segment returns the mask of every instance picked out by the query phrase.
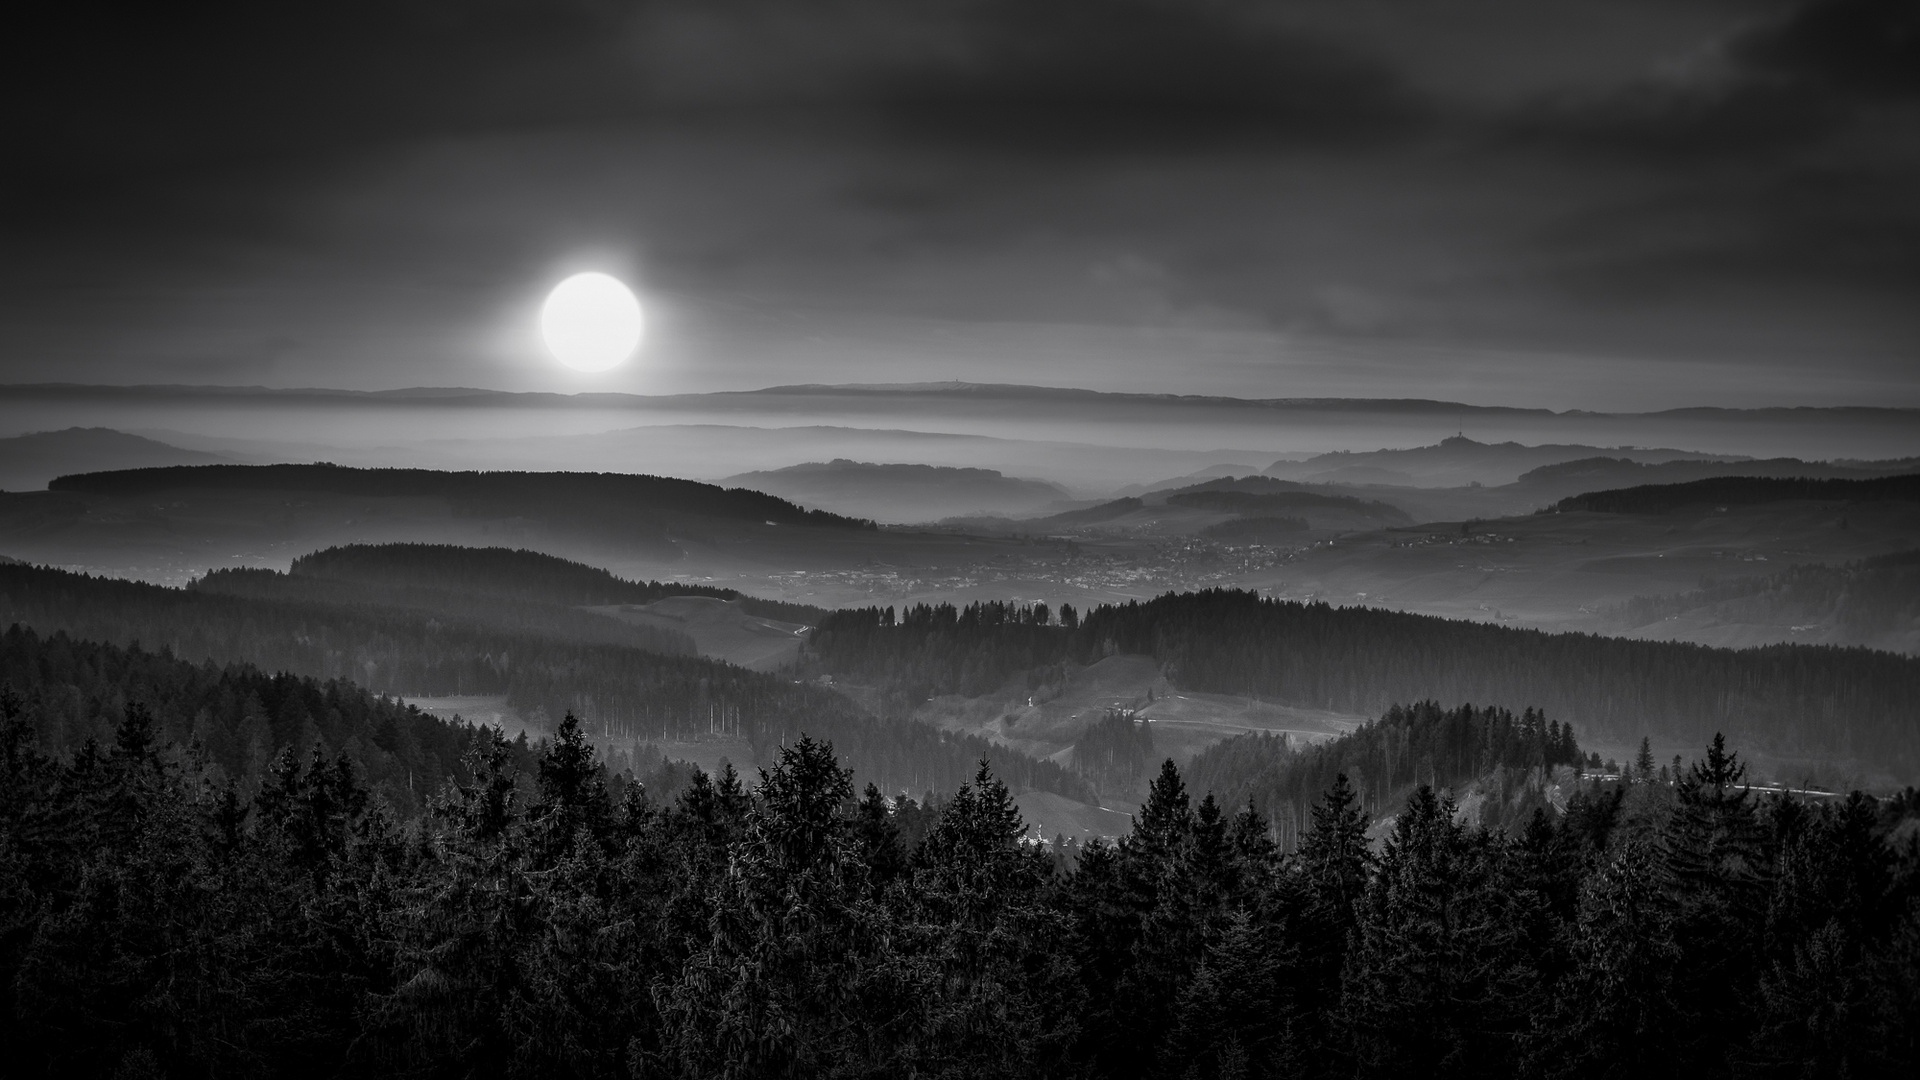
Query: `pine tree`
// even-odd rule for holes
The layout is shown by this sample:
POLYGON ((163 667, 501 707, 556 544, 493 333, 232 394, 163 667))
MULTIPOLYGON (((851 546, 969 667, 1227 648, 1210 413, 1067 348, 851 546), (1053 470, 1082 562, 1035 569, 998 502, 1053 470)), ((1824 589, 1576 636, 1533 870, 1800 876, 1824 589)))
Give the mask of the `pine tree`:
POLYGON ((1168 758, 1151 786, 1131 833, 1118 845, 1117 862, 1121 919, 1107 930, 1115 939, 1104 944, 1124 956, 1108 992, 1112 996, 1103 1025, 1089 1024, 1089 1034, 1098 1047, 1100 1066, 1116 1076, 1145 1075, 1155 1067, 1157 1045, 1173 1021, 1173 1005, 1198 960, 1201 943, 1194 938, 1194 882, 1191 852, 1195 822, 1191 801, 1176 765, 1168 758))
POLYGON ((1311 826, 1293 863, 1290 881, 1293 938, 1299 951, 1296 997, 1305 1010, 1294 1038, 1296 1056, 1307 1063, 1313 1075, 1337 1075, 1347 1046, 1335 1033, 1343 1005, 1341 977, 1373 859, 1366 839, 1366 821, 1358 806, 1358 799, 1345 773, 1340 773, 1312 812, 1311 826))
POLYGON ((1517 1052, 1522 1004, 1531 996, 1536 979, 1523 951, 1523 925, 1514 906, 1511 885, 1499 871, 1504 852, 1498 841, 1483 833, 1470 834, 1454 820, 1455 806, 1422 786, 1398 818, 1360 908, 1354 945, 1343 976, 1342 1018, 1351 1038, 1359 1076, 1399 1076, 1414 1073, 1467 1077, 1510 1072, 1517 1052))
POLYGON ((1161 1051, 1163 1075, 1200 1080, 1260 1080, 1297 1075, 1304 1064, 1295 1057, 1299 1044, 1293 1037, 1298 1011, 1288 979, 1293 958, 1293 948, 1276 928, 1257 922, 1244 911, 1229 916, 1221 937, 1207 949, 1203 962, 1176 1004, 1176 1019, 1161 1051))
POLYGON ((848 1051, 860 1027, 858 1006, 875 1004, 857 975, 862 958, 885 932, 880 910, 862 901, 868 889, 864 865, 840 810, 852 797, 852 786, 828 745, 806 738, 781 749, 779 763, 766 771, 740 840, 729 850, 727 868, 711 894, 708 938, 658 993, 663 1024, 661 1047, 647 1056, 651 1067, 682 1076, 786 1076, 819 1074, 848 1051))
POLYGON ((1562 1077, 1628 1077, 1673 1074, 1676 1049, 1688 1023, 1674 977, 1683 955, 1673 936, 1672 918, 1655 852, 1644 846, 1630 845, 1607 860, 1582 888, 1573 951, 1574 969, 1540 1012, 1527 1038, 1522 1074, 1562 1077))
POLYGON ((582 843, 599 844, 610 838, 613 822, 613 807, 597 755, 575 715, 566 713, 553 738, 543 745, 538 755, 536 777, 539 797, 528 810, 527 821, 535 835, 533 841, 537 863, 548 866, 582 843))
POLYGON ((1731 1049, 1744 1042, 1754 1014, 1738 996, 1725 993, 1725 987, 1750 985, 1758 973, 1761 955, 1755 944, 1764 941, 1769 869, 1763 832, 1744 782, 1746 769, 1716 733, 1703 761, 1694 763, 1676 788, 1676 804, 1662 838, 1663 889, 1673 910, 1673 936, 1683 955, 1675 970, 1674 1000, 1687 1012, 1688 1022, 1681 1030, 1675 1059, 1693 1069, 1719 1068, 1731 1049))

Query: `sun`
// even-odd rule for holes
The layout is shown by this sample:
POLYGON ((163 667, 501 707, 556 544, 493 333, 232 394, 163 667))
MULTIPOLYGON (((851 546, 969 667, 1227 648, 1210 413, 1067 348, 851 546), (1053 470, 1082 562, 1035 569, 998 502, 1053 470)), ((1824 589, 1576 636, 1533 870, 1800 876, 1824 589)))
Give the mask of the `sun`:
POLYGON ((626 360, 638 348, 646 327, 643 312, 635 296, 621 281, 604 273, 586 272, 573 275, 556 285, 546 299, 541 312, 541 330, 548 349, 559 363, 578 371, 595 372, 611 369, 626 360))

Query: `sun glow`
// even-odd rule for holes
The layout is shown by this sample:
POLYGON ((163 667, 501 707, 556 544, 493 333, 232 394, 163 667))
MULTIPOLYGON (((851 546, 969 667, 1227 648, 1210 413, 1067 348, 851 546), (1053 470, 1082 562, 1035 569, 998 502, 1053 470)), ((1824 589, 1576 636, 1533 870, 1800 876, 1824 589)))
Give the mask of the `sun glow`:
POLYGON ((544 303, 541 314, 541 330, 548 349, 559 363, 578 371, 593 372, 608 370, 625 361, 639 346, 645 327, 643 312, 633 293, 621 281, 604 273, 588 272, 573 275, 555 286, 544 303))

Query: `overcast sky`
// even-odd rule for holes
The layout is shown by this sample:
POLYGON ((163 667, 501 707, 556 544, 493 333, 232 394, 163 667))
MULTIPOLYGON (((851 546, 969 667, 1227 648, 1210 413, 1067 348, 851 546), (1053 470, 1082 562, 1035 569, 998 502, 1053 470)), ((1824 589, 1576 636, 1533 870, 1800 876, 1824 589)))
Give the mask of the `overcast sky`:
POLYGON ((1408 396, 1602 410, 1694 404, 1920 403, 1920 3, 1894 0, 403 0, 112 4, 81 1, 53 6, 65 22, 0 43, 0 382, 200 383, 385 388, 421 385, 674 392, 806 382, 996 381, 1255 396, 1408 396), (560 370, 540 351, 533 318, 545 290, 572 269, 607 269, 634 284, 654 323, 646 352, 626 368, 589 378, 560 370))

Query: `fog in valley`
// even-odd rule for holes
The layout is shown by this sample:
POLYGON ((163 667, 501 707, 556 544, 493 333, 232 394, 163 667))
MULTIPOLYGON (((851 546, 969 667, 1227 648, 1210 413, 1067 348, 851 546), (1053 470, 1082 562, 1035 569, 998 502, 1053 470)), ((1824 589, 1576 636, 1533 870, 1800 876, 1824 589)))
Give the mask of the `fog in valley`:
POLYGON ((0 1059, 18 1076, 1322 1078, 1916 1075, 1920 1031, 1920 93, 1913 5, 1881 0, 1721 0, 1685 5, 1143 0, 315 4, 250 9, 50 8, 0 49, 14 124, 0 144, 0 1059))

